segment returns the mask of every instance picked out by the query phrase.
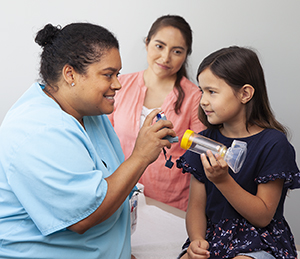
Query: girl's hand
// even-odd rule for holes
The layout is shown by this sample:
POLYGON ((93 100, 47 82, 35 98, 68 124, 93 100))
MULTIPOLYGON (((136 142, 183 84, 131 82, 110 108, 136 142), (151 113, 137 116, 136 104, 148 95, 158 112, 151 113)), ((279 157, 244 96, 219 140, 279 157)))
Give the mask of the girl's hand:
POLYGON ((224 160, 218 153, 214 156, 212 152, 208 149, 207 154, 201 154, 201 159, 205 173, 207 177, 211 182, 215 183, 219 183, 223 181, 229 176, 228 171, 228 165, 224 160))
POLYGON ((208 251, 209 245, 207 241, 202 239, 201 240, 197 239, 193 241, 192 241, 188 249, 187 250, 187 254, 189 259, 205 259, 210 257, 210 252, 208 251))

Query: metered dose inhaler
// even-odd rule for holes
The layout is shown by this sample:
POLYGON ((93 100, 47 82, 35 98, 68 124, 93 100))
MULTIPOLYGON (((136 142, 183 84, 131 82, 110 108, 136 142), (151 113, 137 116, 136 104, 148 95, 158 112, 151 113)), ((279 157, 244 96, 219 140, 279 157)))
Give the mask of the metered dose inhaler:
POLYGON ((208 138, 193 132, 192 130, 186 130, 182 138, 181 143, 181 148, 192 151, 199 154, 205 153, 209 150, 214 154, 219 153, 227 163, 234 173, 238 173, 240 170, 246 157, 247 151, 247 143, 242 141, 234 140, 232 143, 231 147, 228 148, 224 145, 220 143, 208 138))

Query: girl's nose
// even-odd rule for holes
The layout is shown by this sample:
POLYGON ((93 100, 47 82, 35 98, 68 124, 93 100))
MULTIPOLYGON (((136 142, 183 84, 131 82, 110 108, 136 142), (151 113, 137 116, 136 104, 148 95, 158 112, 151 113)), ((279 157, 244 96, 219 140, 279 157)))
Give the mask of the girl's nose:
POLYGON ((208 101, 205 97, 203 93, 202 94, 200 101, 200 106, 207 106, 208 105, 208 101))

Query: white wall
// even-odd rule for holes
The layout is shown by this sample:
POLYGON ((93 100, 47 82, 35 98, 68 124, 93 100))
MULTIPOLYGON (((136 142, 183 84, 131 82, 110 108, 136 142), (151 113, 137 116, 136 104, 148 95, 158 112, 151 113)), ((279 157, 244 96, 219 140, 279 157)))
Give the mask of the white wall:
MULTIPOLYGON (((146 55, 143 40, 153 21, 158 17, 164 14, 178 14, 183 16, 190 24, 194 32, 193 52, 190 61, 190 73, 194 82, 195 73, 199 63, 206 55, 219 48, 231 45, 252 46, 258 50, 265 72, 271 104, 278 120, 290 128, 292 135, 291 141, 297 150, 300 151, 300 122, 298 118, 300 111, 300 89, 299 84, 300 64, 300 0, 253 0, 249 1, 239 0, 153 0, 149 1, 135 0, 96 1, 90 0, 81 1, 59 0, 13 0, 7 1, 1 0, 0 7, 0 30, 1 34, 0 47, 0 73, 1 77, 0 86, 0 124, 10 107, 31 84, 38 78, 39 58, 40 47, 34 42, 35 33, 47 23, 65 25, 72 22, 86 21, 103 25, 115 33, 120 42, 123 65, 122 73, 137 71, 146 67, 146 55)), ((286 205, 286 217, 290 224, 296 239, 296 243, 300 245, 300 226, 298 218, 300 217, 300 190, 290 192, 286 205)), ((299 155, 297 160, 300 167, 299 155)))

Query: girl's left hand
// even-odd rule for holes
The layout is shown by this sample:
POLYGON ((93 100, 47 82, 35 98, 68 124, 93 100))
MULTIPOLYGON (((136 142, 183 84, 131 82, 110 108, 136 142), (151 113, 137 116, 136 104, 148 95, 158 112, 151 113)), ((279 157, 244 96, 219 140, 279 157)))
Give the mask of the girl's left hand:
POLYGON ((228 171, 228 165, 221 156, 221 155, 217 153, 214 157, 213 153, 209 150, 208 149, 207 154, 201 154, 201 160, 207 179, 216 184, 225 181, 225 179, 229 176, 228 171))

